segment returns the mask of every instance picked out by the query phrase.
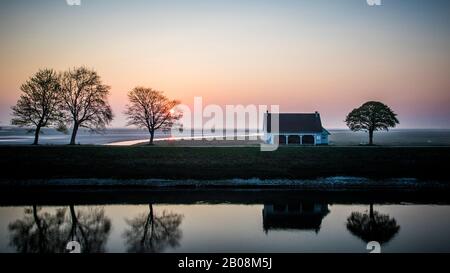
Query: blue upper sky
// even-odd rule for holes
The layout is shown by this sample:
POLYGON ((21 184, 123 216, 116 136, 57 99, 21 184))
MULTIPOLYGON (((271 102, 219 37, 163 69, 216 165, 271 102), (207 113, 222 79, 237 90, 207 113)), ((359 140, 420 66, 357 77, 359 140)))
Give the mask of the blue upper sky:
POLYGON ((39 68, 50 67, 61 70, 80 65, 94 67, 111 87, 111 101, 116 117, 113 125, 121 127, 125 124, 123 113, 126 102, 126 92, 138 84, 166 91, 167 95, 190 105, 194 96, 203 96, 205 103, 224 104, 279 104, 282 111, 297 112, 321 111, 326 127, 344 127, 343 119, 350 110, 368 100, 381 100, 390 105, 399 115, 402 128, 423 127, 450 128, 450 0, 382 0, 382 6, 370 7, 365 0, 113 0, 81 0, 81 6, 68 6, 65 0, 1 0, 0 5, 0 125, 9 123, 11 108, 20 94, 19 86, 39 68))

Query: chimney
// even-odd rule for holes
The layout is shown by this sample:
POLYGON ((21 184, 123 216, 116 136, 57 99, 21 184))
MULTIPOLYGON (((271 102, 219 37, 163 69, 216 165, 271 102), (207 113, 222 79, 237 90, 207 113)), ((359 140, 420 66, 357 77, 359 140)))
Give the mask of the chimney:
POLYGON ((319 112, 317 111, 315 111, 315 114, 318 119, 319 116, 319 112))

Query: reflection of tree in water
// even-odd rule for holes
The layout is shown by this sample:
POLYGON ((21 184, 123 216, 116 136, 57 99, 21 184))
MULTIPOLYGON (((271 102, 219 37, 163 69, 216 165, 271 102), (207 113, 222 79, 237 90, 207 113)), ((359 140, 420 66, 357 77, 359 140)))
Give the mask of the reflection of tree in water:
POLYGON ((175 247, 179 246, 179 241, 182 237, 182 233, 179 227, 182 221, 183 215, 164 211, 159 215, 154 213, 153 205, 149 204, 149 213, 143 213, 132 219, 126 219, 126 223, 131 227, 125 231, 123 237, 125 238, 128 252, 136 252, 143 253, 141 252, 155 253, 162 252, 168 247, 175 247))
POLYGON ((394 218, 390 218, 388 214, 382 214, 378 212, 373 210, 373 204, 370 204, 370 210, 369 214, 367 213, 354 212, 348 217, 347 222, 347 229, 354 235, 360 238, 365 242, 376 241, 381 244, 386 243, 392 239, 396 235, 400 229, 400 227, 394 218))
POLYGON ((58 208, 53 214, 34 205, 31 209, 27 208, 24 211, 24 217, 9 224, 8 228, 11 233, 10 240, 10 245, 15 247, 17 252, 26 253, 57 253, 66 252, 65 248, 68 241, 75 240, 79 241, 82 247, 82 252, 102 252, 110 231, 111 225, 110 219, 106 217, 102 208, 90 208, 86 210, 79 210, 76 213, 74 206, 69 206, 70 213, 66 213, 68 208, 58 208))
POLYGON ((9 224, 8 228, 11 233, 10 240, 10 245, 15 247, 17 252, 24 253, 51 253, 64 251, 64 247, 66 242, 61 227, 64 223, 65 220, 66 208, 59 209, 58 208, 54 214, 47 212, 40 213, 41 209, 36 206, 24 209, 24 217, 9 224))
POLYGON ((71 204, 70 211, 71 225, 67 241, 78 241, 82 247, 82 252, 91 253, 105 252, 105 245, 111 229, 111 223, 110 219, 106 217, 103 208, 88 208, 86 211, 82 210, 75 212, 75 208, 71 204))

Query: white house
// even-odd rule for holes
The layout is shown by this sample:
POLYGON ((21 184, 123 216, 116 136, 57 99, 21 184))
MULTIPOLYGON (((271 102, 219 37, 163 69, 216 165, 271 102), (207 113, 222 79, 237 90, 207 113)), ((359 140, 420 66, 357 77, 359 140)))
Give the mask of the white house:
POLYGON ((312 113, 285 113, 273 114, 268 112, 265 114, 264 125, 264 138, 268 144, 274 144, 278 138, 280 145, 328 145, 328 136, 331 134, 325 129, 322 126, 320 115, 318 112, 312 113), (275 122, 277 117, 279 122, 278 131, 272 130, 272 118, 275 118, 275 122))

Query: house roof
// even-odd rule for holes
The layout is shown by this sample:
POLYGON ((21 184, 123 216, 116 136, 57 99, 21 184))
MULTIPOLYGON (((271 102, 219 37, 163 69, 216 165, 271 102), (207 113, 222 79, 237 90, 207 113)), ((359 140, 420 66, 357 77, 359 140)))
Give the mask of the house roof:
POLYGON ((271 118, 279 116, 279 132, 298 132, 319 133, 323 132, 323 128, 321 122, 320 114, 316 112, 317 113, 280 113, 278 114, 266 113, 265 118, 265 123, 264 125, 267 132, 271 132, 271 118))

